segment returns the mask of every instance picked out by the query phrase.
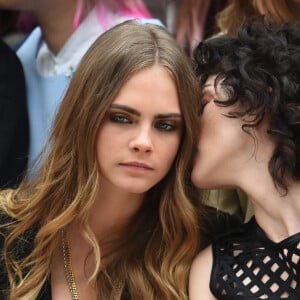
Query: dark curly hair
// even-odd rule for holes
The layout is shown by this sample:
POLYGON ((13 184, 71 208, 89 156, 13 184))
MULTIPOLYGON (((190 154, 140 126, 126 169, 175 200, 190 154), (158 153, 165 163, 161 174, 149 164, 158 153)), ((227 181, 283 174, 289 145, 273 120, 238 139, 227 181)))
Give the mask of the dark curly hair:
POLYGON ((219 106, 229 106, 239 102, 241 109, 230 112, 227 116, 233 118, 251 116, 251 121, 243 124, 242 129, 246 131, 250 128, 256 127, 267 114, 269 121, 268 135, 276 140, 276 146, 269 162, 269 170, 275 186, 279 190, 283 190, 285 195, 288 191, 288 185, 287 178, 300 179, 300 41, 300 28, 295 25, 289 24, 278 26, 263 17, 248 18, 244 24, 240 26, 238 36, 220 35, 200 43, 193 54, 196 65, 196 71, 202 85, 210 75, 217 75, 215 84, 220 83, 229 96, 228 101, 214 101, 219 106))

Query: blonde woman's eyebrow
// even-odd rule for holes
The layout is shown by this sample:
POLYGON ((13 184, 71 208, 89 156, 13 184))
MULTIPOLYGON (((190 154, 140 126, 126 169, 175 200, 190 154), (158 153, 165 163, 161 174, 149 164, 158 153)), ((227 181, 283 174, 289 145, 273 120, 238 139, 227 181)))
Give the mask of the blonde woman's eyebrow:
MULTIPOLYGON (((111 104, 111 108, 124 110, 125 111, 131 114, 138 116, 142 115, 141 114, 139 111, 131 107, 125 105, 117 104, 111 104)), ((177 112, 173 112, 175 113, 156 114, 155 117, 156 118, 164 119, 171 118, 178 118, 182 119, 182 117, 181 113, 177 112)))
POLYGON ((182 119, 182 115, 179 113, 168 113, 164 114, 158 114, 154 116, 157 118, 162 119, 167 118, 165 119, 170 118, 177 118, 182 119))
POLYGON ((140 112, 135 109, 125 105, 117 104, 111 104, 111 108, 120 109, 125 111, 131 114, 133 114, 137 116, 140 116, 141 115, 140 112))

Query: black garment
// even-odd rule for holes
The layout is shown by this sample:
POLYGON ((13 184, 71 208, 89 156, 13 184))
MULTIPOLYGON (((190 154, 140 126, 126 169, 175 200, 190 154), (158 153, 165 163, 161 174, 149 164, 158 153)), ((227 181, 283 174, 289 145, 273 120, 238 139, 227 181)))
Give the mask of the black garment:
MULTIPOLYGON (((52 299, 51 294, 51 289, 50 280, 48 280, 43 288, 43 289, 37 300, 50 300, 52 299)), ((131 299, 129 294, 127 290, 125 289, 122 294, 121 299, 122 300, 129 300, 131 299)))
POLYGON ((24 75, 21 63, 13 50, 0 39, 0 188, 9 188, 17 186, 27 165, 28 147, 29 139, 28 122, 28 118, 26 102, 26 96, 24 75))
MULTIPOLYGON (((5 237, 8 233, 7 227, 0 228, 0 299, 2 300, 7 299, 6 294, 6 290, 9 289, 9 282, 6 268, 4 258, 4 252, 3 254, 5 237)), ((35 226, 29 230, 25 232, 23 236, 19 240, 15 242, 14 247, 14 254, 16 257, 21 259, 25 257, 32 251, 33 244, 33 240, 37 231, 35 226)), ((0 211, 0 226, 8 223, 13 222, 13 219, 8 216, 4 213, 0 211)))
POLYGON ((289 300, 300 300, 300 233, 291 236, 278 243, 271 241, 265 234, 253 218, 250 222, 242 226, 240 230, 234 232, 226 235, 213 244, 213 267, 210 282, 210 287, 211 291, 216 298, 220 300, 255 300, 259 299, 278 300, 282 299, 289 300))
POLYGON ((235 230, 244 224, 242 220, 239 216, 220 211, 213 207, 205 206, 205 213, 198 216, 200 236, 200 249, 198 250, 203 250, 204 248, 218 240, 220 237, 226 234, 235 230))
MULTIPOLYGON (((0 232, 0 300, 4 300, 7 299, 6 292, 9 288, 9 282, 3 256, 4 242, 4 238, 7 233, 3 227, 0 232)), ((16 244, 14 248, 16 252, 15 253, 16 256, 21 259, 25 257, 32 251, 33 243, 34 238, 37 232, 37 226, 29 230, 24 234, 23 238, 16 242, 16 244)), ((38 296, 37 300, 52 300, 50 277, 46 282, 41 291, 39 296, 38 296)), ((0 212, 0 225, 8 223, 12 220, 4 214, 0 212)), ((126 286, 122 294, 121 300, 130 300, 131 298, 128 291, 126 286)))

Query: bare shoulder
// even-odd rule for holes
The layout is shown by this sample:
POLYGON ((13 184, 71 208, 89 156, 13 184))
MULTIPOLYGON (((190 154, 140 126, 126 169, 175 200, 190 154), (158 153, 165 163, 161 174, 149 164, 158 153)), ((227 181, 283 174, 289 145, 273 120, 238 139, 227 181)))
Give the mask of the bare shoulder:
POLYGON ((211 294, 209 286, 213 260, 212 255, 212 249, 211 245, 210 245, 198 254, 194 260, 191 268, 189 282, 189 300, 216 300, 216 298, 211 294))

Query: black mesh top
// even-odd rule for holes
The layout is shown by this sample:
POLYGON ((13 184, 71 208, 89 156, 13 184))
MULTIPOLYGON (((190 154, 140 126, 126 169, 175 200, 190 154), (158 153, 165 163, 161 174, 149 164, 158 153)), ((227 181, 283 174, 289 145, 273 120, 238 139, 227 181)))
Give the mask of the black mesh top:
POLYGON ((260 299, 277 300, 281 299, 290 300, 300 300, 300 233, 291 236, 278 243, 271 241, 265 234, 253 218, 250 222, 242 226, 239 230, 224 236, 213 244, 213 267, 210 282, 210 290, 217 299, 236 300, 249 300, 260 299))

